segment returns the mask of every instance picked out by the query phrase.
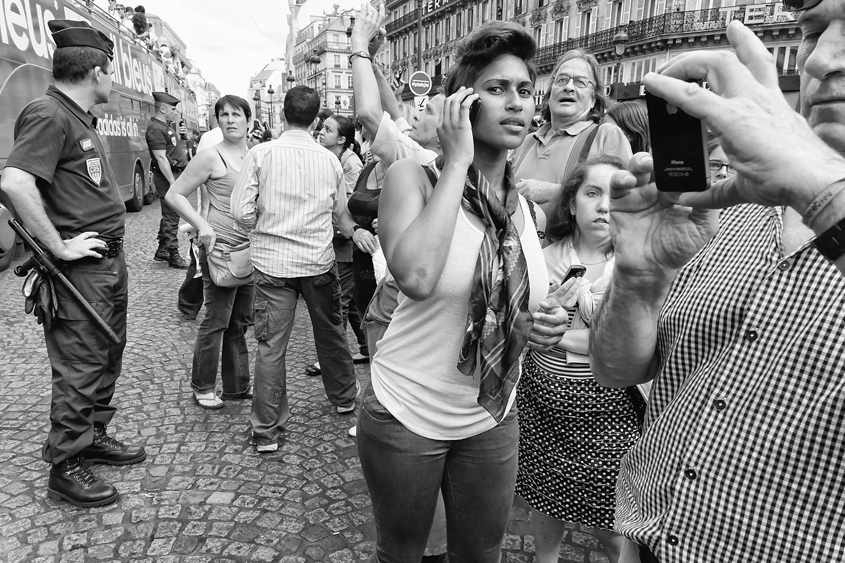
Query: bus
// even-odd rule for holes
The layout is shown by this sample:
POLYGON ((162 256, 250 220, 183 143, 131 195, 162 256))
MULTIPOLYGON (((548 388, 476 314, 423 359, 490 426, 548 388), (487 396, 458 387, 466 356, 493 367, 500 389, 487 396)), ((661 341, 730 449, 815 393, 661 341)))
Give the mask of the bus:
MULTIPOLYGON (((199 131, 196 98, 186 82, 169 71, 161 61, 142 44, 119 29, 117 21, 90 1, 78 0, 0 0, 0 170, 4 165, 13 145, 15 120, 20 112, 28 103, 44 94, 52 81, 52 55, 56 48, 46 23, 54 19, 84 20, 114 40, 113 85, 109 102, 95 106, 90 112, 98 119, 97 128, 116 178, 117 186, 129 212, 136 212, 154 200, 156 193, 151 178, 150 158, 145 139, 147 125, 154 116, 153 91, 165 91, 180 99, 180 110, 189 132, 199 131)), ((8 267, 14 255, 14 244, 9 248, 9 240, 15 241, 5 230, 9 227, 4 219, 0 227, 0 271, 8 267)), ((0 192, 0 203, 14 212, 5 195, 0 192)), ((0 219, 11 212, 0 212, 0 219)))

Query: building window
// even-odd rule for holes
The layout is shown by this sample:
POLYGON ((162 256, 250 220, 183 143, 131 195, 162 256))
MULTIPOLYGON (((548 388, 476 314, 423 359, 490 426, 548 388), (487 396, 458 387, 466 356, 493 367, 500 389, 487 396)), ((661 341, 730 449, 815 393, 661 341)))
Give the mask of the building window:
POLYGON ((611 20, 610 24, 612 28, 622 24, 622 6, 623 2, 621 1, 612 2, 610 5, 611 15, 611 20))
POLYGON ((592 10, 586 10, 580 13, 580 24, 581 36, 587 36, 590 32, 592 10))
POLYGON ((341 59, 340 55, 336 54, 333 56, 334 60, 334 67, 336 68, 340 68, 341 66, 341 59))
POLYGON ((469 33, 473 28, 473 24, 474 18, 473 20, 474 13, 473 8, 469 8, 467 11, 467 15, 466 20, 467 27, 466 32, 469 33))
POLYGON ((541 35, 542 27, 533 27, 533 35, 535 42, 536 45, 540 46, 541 39, 541 35))
POLYGON ((560 43, 568 40, 568 35, 569 17, 565 16, 564 18, 555 21, 554 34, 554 43, 560 43))
POLYGON ((341 88, 341 75, 335 73, 334 78, 334 88, 339 89, 341 88))
POLYGON ((353 89, 353 78, 351 74, 348 74, 347 77, 347 89, 353 89))

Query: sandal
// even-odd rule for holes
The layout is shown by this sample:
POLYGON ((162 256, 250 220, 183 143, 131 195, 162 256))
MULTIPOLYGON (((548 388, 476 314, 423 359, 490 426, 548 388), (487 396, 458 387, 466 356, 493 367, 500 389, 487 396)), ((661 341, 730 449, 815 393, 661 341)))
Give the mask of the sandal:
POLYGON ((200 394, 194 393, 193 396, 195 403, 204 409, 209 410, 218 410, 224 407, 222 400, 212 391, 211 392, 200 394))

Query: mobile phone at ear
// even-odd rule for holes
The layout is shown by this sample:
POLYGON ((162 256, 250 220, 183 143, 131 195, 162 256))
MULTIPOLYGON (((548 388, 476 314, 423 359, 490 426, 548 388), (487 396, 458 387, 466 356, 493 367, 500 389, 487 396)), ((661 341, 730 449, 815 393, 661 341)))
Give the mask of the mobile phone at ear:
POLYGON ((480 99, 476 99, 470 106, 469 115, 470 123, 474 125, 478 117, 480 111, 481 103, 480 99))
POLYGON ((582 265, 572 265, 567 272, 561 283, 561 285, 570 279, 575 278, 580 278, 584 275, 586 271, 586 267, 582 265))
POLYGON ((707 190, 710 185, 707 145, 707 131, 704 123, 663 99, 646 91, 646 101, 654 166, 654 178, 658 190, 665 192, 698 192, 707 190))

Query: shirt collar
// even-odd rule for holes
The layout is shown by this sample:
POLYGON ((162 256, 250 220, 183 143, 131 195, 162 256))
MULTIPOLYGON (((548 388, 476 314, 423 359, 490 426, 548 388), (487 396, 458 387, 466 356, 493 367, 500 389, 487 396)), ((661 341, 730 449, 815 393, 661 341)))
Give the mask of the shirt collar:
POLYGON ((169 127, 169 122, 167 122, 158 118, 159 117, 154 117, 150 120, 155 121, 156 121, 166 126, 167 127, 169 127))
MULTIPOLYGON (((555 137, 565 135, 576 136, 586 129, 595 122, 590 119, 585 119, 569 126, 569 127, 557 130, 548 138, 550 140, 555 137)), ((551 129, 552 126, 550 122, 544 125, 532 134, 541 144, 545 144, 544 140, 551 129)))
POLYGON ((90 128, 96 128, 97 124, 97 118, 93 116, 90 112, 85 112, 79 105, 63 92, 53 85, 48 87, 46 94, 54 98, 62 104, 87 126, 90 128))
POLYGON ((292 129, 287 131, 283 131, 282 135, 293 136, 310 139, 310 140, 314 141, 313 136, 307 132, 303 130, 297 129, 292 129))

